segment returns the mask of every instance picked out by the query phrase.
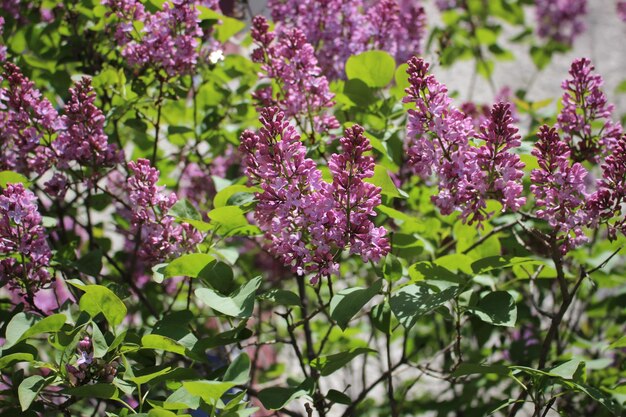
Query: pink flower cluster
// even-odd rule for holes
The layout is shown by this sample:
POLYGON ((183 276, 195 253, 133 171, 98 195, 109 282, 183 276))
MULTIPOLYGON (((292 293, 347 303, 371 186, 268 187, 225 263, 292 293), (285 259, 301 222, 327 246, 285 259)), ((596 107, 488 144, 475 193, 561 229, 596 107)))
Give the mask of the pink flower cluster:
POLYGON ((474 130, 472 119, 452 105, 445 86, 437 81, 434 76, 428 73, 429 65, 423 59, 415 57, 408 61, 409 86, 404 103, 415 103, 415 109, 409 109, 408 132, 408 165, 414 173, 428 181, 434 174, 439 185, 439 193, 431 199, 443 214, 450 214, 458 208, 461 212, 461 218, 471 223, 484 221, 490 214, 486 212, 486 198, 493 198, 501 202, 505 208, 515 211, 526 201, 521 196, 522 190, 521 181, 523 164, 511 150, 520 145, 520 138, 512 122, 511 112, 508 104, 499 103, 491 110, 489 119, 484 122, 478 135, 474 130), (469 139, 473 137, 483 140, 484 144, 479 147, 472 146, 469 139))
POLYGON ((158 70, 162 69, 171 77, 176 75, 189 74, 193 72, 198 58, 198 39, 203 33, 199 25, 199 13, 194 0, 175 0, 163 3, 163 9, 153 14, 146 12, 142 4, 135 0, 103 0, 103 4, 109 7, 112 12, 121 20, 121 24, 116 29, 116 39, 123 47, 122 54, 127 61, 129 65, 140 67, 150 66, 158 70), (138 37, 133 34, 133 21, 139 21, 143 22, 143 28, 138 37))
POLYGON ((350 245, 350 253, 361 255, 364 261, 378 260, 389 251, 389 242, 384 236, 384 229, 374 227, 369 217, 374 216, 373 208, 380 203, 380 189, 363 182, 363 179, 373 175, 373 160, 362 154, 371 148, 360 127, 355 127, 346 131, 346 136, 341 139, 344 154, 332 156, 330 166, 334 178, 332 184, 324 182, 320 171, 313 160, 306 157, 306 151, 295 128, 286 121, 283 113, 276 108, 263 108, 260 119, 263 126, 257 134, 247 131, 242 134, 240 150, 243 154, 246 174, 252 183, 262 188, 263 192, 257 194, 258 202, 255 212, 255 218, 259 226, 265 233, 270 251, 295 273, 301 275, 313 273, 312 283, 324 276, 328 276, 338 271, 337 257, 346 246, 350 245))
POLYGON ((66 104, 64 114, 61 118, 62 126, 58 138, 53 142, 52 146, 58 156, 58 167, 62 169, 69 167, 71 162, 75 162, 82 166, 90 167, 96 171, 99 167, 112 166, 120 161, 121 156, 116 147, 108 143, 108 138, 104 132, 105 116, 94 104, 96 97, 89 78, 83 77, 70 91, 70 100, 66 104))
POLYGON ((300 127, 309 126, 312 132, 322 134, 339 127, 338 121, 331 115, 327 114, 326 110, 332 107, 334 95, 330 92, 327 80, 318 65, 313 48, 307 41, 302 31, 296 28, 282 31, 277 34, 269 31, 269 26, 266 19, 260 15, 253 19, 252 37, 258 47, 252 53, 253 61, 263 63, 262 68, 268 78, 274 81, 280 86, 278 92, 271 86, 266 87, 255 93, 255 97, 263 107, 276 106, 282 109, 287 117, 295 117, 300 127))
POLYGON ((598 162, 599 158, 622 134, 622 126, 609 120, 615 107, 607 102, 607 98, 600 88, 603 83, 602 77, 591 72, 595 69, 588 58, 574 60, 569 71, 571 78, 563 81, 562 87, 565 92, 562 98, 563 108, 558 116, 558 126, 565 134, 564 140, 569 144, 572 159, 577 162, 588 161, 593 163, 598 162), (593 129, 599 122, 603 125, 600 129, 593 129))
POLYGON ((593 219, 585 208, 587 196, 585 181, 588 174, 587 170, 578 162, 571 164, 569 147, 559 136, 557 130, 545 125, 540 128, 538 135, 539 139, 531 153, 538 158, 539 168, 531 170, 531 191, 535 197, 536 213, 537 217, 546 220, 553 229, 561 245, 561 249, 563 253, 584 243, 588 240, 583 231, 583 227, 593 222, 593 219))
POLYGON ((546 38, 569 46, 573 44, 574 39, 585 30, 586 26, 583 20, 587 12, 587 0, 536 0, 536 17, 538 25, 537 30, 538 35, 542 38, 546 38))
POLYGON ((30 80, 22 74, 18 67, 11 63, 5 63, 5 78, 8 83, 8 88, 0 88, 0 145, 2 149, 0 156, 0 169, 17 171, 27 176, 32 172, 40 174, 46 171, 50 166, 53 160, 53 154, 49 147, 45 146, 50 144, 53 134, 60 128, 60 117, 49 101, 43 97, 30 80))
POLYGON ((36 203, 37 199, 31 191, 25 189, 22 184, 9 184, 0 195, 0 256, 0 283, 2 287, 8 283, 9 287, 21 295, 27 296, 26 301, 32 301, 32 295, 40 288, 46 285, 50 280, 50 275, 47 269, 51 256, 51 251, 46 240, 46 235, 36 203))
POLYGON ((421 51, 423 38, 425 33, 425 13, 419 2, 408 0, 378 0, 373 2, 360 0, 351 1, 337 0, 269 0, 273 21, 282 25, 278 31, 296 27, 301 30, 310 44, 315 46, 317 57, 324 74, 331 79, 342 78, 344 74, 344 64, 350 56, 367 50, 381 48, 395 55, 400 62, 421 51))
POLYGON ((140 159, 135 162, 129 162, 130 175, 125 184, 125 190, 128 196, 130 213, 126 213, 130 217, 131 225, 129 232, 131 238, 126 241, 126 249, 133 253, 137 252, 138 259, 149 267, 190 251, 203 239, 196 230, 186 223, 180 225, 175 222, 173 216, 166 214, 178 200, 175 193, 164 193, 163 188, 156 185, 159 178, 159 171, 151 166, 149 161, 145 159, 140 159))

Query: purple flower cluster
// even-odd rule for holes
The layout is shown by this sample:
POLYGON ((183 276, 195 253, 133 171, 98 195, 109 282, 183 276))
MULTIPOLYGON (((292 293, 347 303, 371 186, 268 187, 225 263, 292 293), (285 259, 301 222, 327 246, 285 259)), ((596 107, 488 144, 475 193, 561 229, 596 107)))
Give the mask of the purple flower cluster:
POLYGON ((607 157, 602 165, 602 177, 598 182, 598 188, 595 193, 590 196, 588 204, 588 208, 599 221, 607 224, 609 239, 615 239, 618 231, 626 236, 626 219, 623 215, 622 207, 626 200, 626 135, 622 135, 614 144, 612 148, 612 153, 607 157))
POLYGON ((58 157, 58 167, 62 169, 68 168, 71 162, 75 162, 82 166, 89 167, 95 170, 101 167, 112 166, 119 162, 121 156, 114 145, 109 144, 107 136, 104 132, 105 116, 94 104, 96 97, 89 78, 83 77, 70 91, 70 100, 66 104, 64 114, 61 118, 62 130, 52 146, 58 157))
MULTIPOLYGON (((23 20, 25 16, 22 16, 22 0, 0 0, 0 8, 6 15, 10 16, 17 21, 23 20)), ((27 7, 32 7, 32 3, 31 5, 30 2, 27 2, 27 7)))
POLYGON ((435 3, 437 7, 440 11, 444 11, 453 9, 458 7, 459 5, 459 0, 435 0, 435 3))
POLYGON ((404 0, 399 0, 399 3, 394 0, 380 0, 367 11, 366 20, 369 24, 368 30, 369 34, 368 45, 364 45, 365 49, 372 49, 385 50, 395 57, 400 63, 405 61, 422 50, 422 41, 424 37, 426 25, 426 17, 424 9, 418 1, 404 0))
POLYGON ((272 85, 256 92, 255 97, 263 107, 276 106, 282 109, 287 117, 294 117, 298 121, 298 125, 303 127, 308 125, 312 131, 322 134, 339 127, 338 121, 332 116, 326 113, 327 109, 332 107, 334 95, 330 92, 327 79, 323 76, 316 59, 313 48, 307 41, 303 32, 298 29, 291 29, 282 31, 277 34, 269 31, 269 26, 265 18, 257 15, 253 20, 252 37, 258 46, 252 53, 253 61, 263 63, 262 68, 268 78, 274 81, 280 86, 278 91, 274 91, 272 85))
POLYGON ((587 170, 578 162, 571 164, 569 147, 559 136, 557 130, 545 125, 540 128, 538 135, 539 139, 531 153, 538 158, 539 168, 531 171, 531 192, 535 195, 536 214, 538 218, 545 219, 553 229, 554 235, 561 245, 561 249, 563 253, 584 243, 588 240, 581 228, 593 222, 593 218, 585 208, 587 196, 585 181, 588 174, 587 170))
POLYGON ((351 128, 346 129, 344 136, 340 140, 342 152, 331 156, 329 163, 329 168, 333 176, 332 190, 335 202, 334 221, 345 234, 344 241, 350 245, 350 254, 360 254, 364 262, 371 260, 377 261, 391 250, 384 227, 375 227, 370 218, 376 214, 374 210, 381 202, 381 189, 362 180, 374 176, 374 158, 364 154, 372 150, 369 140, 365 137, 363 128, 357 124, 351 128))
POLYGON ((618 1, 617 5, 616 6, 617 13, 619 17, 622 21, 626 22, 626 1, 618 1))
MULTIPOLYGON (((491 113, 491 106, 486 104, 477 104, 471 101, 469 101, 462 103, 461 110, 466 116, 471 118, 475 129, 479 129, 483 124, 489 120, 491 113)), ((494 103, 508 103, 511 114, 512 122, 515 123, 519 122, 519 116, 514 105, 513 104, 511 91, 509 87, 502 87, 494 97, 494 103)))
POLYGON ((537 32, 541 38, 545 38, 570 46, 572 45, 575 38, 584 31, 586 27, 583 19, 587 12, 587 0, 536 0, 536 18, 538 23, 537 32))
POLYGON ((483 183, 475 187, 482 191, 482 196, 489 196, 501 202, 506 210, 517 211, 524 205, 526 200, 522 197, 523 187, 521 183, 524 165, 521 161, 519 156, 510 152, 521 145, 521 137, 518 133, 518 129, 513 124, 512 112, 508 103, 499 103, 494 105, 490 113, 490 117, 481 127, 477 138, 483 140, 484 144, 475 150, 476 158, 482 174, 483 183))
POLYGON ((0 169, 17 171, 27 176, 32 172, 40 174, 46 171, 52 164, 54 155, 50 148, 41 143, 48 140, 48 146, 52 136, 60 126, 60 117, 49 101, 43 97, 30 80, 22 74, 18 67, 10 63, 6 63, 4 76, 8 84, 8 88, 0 88, 0 145, 2 149, 0 156, 0 169))
POLYGON ((565 92, 562 97, 563 108, 558 116, 558 126, 565 134, 564 140, 569 144, 572 159, 577 162, 588 161, 594 163, 598 162, 600 156, 606 152, 614 142, 618 140, 622 133, 622 129, 620 125, 609 120, 615 107, 607 102, 607 98, 600 88, 603 83, 602 77, 591 72, 595 69, 588 58, 574 60, 569 71, 571 78, 563 81, 562 87, 565 92), (599 122, 603 125, 600 129, 593 129, 599 122))
POLYGON ((186 164, 180 175, 179 190, 178 195, 183 198, 193 203, 196 207, 200 207, 208 201, 215 195, 215 186, 208 169, 206 167, 194 162, 186 164))
MULTIPOLYGON (((0 63, 5 61, 6 57, 7 49, 5 45, 0 44, 0 63)), ((0 37, 3 33, 3 31, 5 22, 4 18, 0 15, 0 37)))
POLYGON ((46 240, 46 235, 38 209, 35 195, 30 191, 25 189, 22 184, 9 184, 0 196, 0 255, 4 258, 0 260, 0 283, 2 287, 8 283, 10 288, 26 297, 26 301, 32 301, 32 295, 50 281, 50 275, 47 269, 51 256, 51 251, 46 240))
POLYGON ((131 237, 126 243, 126 249, 132 253, 137 252, 138 259, 149 267, 192 250, 202 239, 201 235, 193 228, 185 223, 181 225, 175 223, 173 216, 167 214, 170 209, 178 200, 175 193, 164 193, 163 188, 156 185, 159 178, 159 171, 151 166, 149 161, 145 159, 140 159, 135 162, 131 161, 128 166, 131 171, 124 187, 129 199, 131 227, 129 233, 131 237))
POLYGON ((278 31, 296 28, 301 30, 310 44, 314 45, 319 62, 324 74, 331 79, 342 78, 344 74, 344 64, 350 56, 371 49, 384 49, 396 56, 399 61, 403 61, 414 54, 421 52, 422 42, 425 32, 425 11, 418 2, 407 0, 379 0, 372 2, 360 0, 351 1, 337 0, 269 0, 273 21, 284 25, 278 31))
POLYGON ((498 199, 508 210, 517 211, 525 201, 521 196, 522 190, 521 181, 523 164, 511 150, 520 145, 520 138, 514 125, 509 104, 500 103, 494 106, 481 128, 479 134, 475 133, 472 119, 452 105, 445 86, 437 81, 434 76, 428 73, 429 65, 423 59, 415 57, 408 61, 409 86, 404 103, 415 103, 415 109, 409 109, 408 132, 408 165, 414 173, 428 181, 434 174, 439 185, 439 193, 431 199, 444 215, 460 209, 462 218, 470 223, 484 221, 490 215, 485 211, 487 198, 498 199), (486 142, 480 147, 471 146, 470 140, 473 136, 486 142))
POLYGON ((153 14, 147 13, 141 3, 134 0, 103 0, 103 4, 109 7, 111 11, 121 20, 121 24, 116 28, 116 39, 123 47, 122 54, 127 61, 129 65, 141 67, 150 66, 158 70, 163 69, 170 77, 178 75, 193 73, 198 57, 198 39, 203 33, 199 26, 199 13, 194 0, 175 0, 163 3, 163 9, 153 14), (143 21, 143 28, 138 37, 133 34, 133 21, 143 21))
POLYGON ((306 157, 306 151, 295 128, 286 121, 283 113, 276 108, 266 108, 261 111, 260 120, 263 126, 256 135, 248 130, 242 134, 240 149, 244 156, 245 172, 252 183, 262 188, 263 192, 257 194, 258 202, 255 212, 255 218, 259 226, 265 233, 270 251, 295 273, 301 275, 313 273, 312 283, 324 276, 328 276, 338 271, 337 255, 349 244, 351 253, 360 255, 365 260, 378 260, 389 251, 389 242, 384 236, 384 229, 374 227, 369 218, 374 214, 373 208, 380 203, 380 189, 364 183, 363 179, 373 175, 373 160, 362 154, 371 148, 360 127, 349 129, 341 141, 344 153, 332 156, 330 166, 334 178, 332 184, 324 182, 320 171, 313 160, 306 157))

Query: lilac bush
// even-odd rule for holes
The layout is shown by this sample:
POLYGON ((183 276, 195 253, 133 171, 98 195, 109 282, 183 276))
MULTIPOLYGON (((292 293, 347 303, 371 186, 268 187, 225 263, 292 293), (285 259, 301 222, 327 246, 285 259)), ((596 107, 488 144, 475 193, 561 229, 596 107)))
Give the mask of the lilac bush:
POLYGON ((0 10, 0 298, 0 414, 10 416, 182 416, 267 417, 392 416, 621 416, 624 408, 624 246, 626 242, 626 139, 619 97, 625 86, 606 71, 606 57, 568 59, 557 80, 544 70, 592 33, 604 33, 587 14, 600 5, 584 1, 540 1, 270 0, 261 17, 254 2, 235 0, 89 0, 60 2, 3 1, 0 10), (529 58, 514 61, 525 77, 500 77, 499 63, 528 52, 529 58), (469 74, 455 91, 445 74, 469 74))

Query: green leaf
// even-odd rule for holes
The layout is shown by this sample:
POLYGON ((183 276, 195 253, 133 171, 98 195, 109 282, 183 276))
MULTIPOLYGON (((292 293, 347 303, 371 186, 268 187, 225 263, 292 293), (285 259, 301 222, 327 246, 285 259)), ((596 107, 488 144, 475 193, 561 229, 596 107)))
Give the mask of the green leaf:
POLYGON ((472 263, 471 267, 474 273, 481 274, 493 270, 502 269, 519 265, 530 263, 538 264, 539 262, 530 258, 525 258, 517 257, 509 258, 501 256, 492 256, 490 257, 482 258, 472 263))
POLYGON ((384 87, 388 85, 394 77, 395 67, 395 61, 393 57, 386 52, 382 51, 367 51, 358 55, 354 55, 349 58, 346 63, 346 75, 349 80, 356 79, 360 79, 366 84, 371 87, 378 88, 384 87))
POLYGON ((216 232, 223 236, 252 236, 262 234, 258 227, 250 225, 244 214, 243 210, 239 207, 235 206, 224 206, 222 207, 216 208, 208 212, 208 216, 211 224, 215 228, 216 232))
POLYGON ((549 374, 560 377, 560 378, 573 380, 580 383, 584 383, 586 380, 586 371, 585 362, 580 359, 572 359, 556 366, 548 370, 549 374))
POLYGON ((11 171, 0 171, 0 188, 6 188, 8 184, 18 184, 16 183, 24 184, 25 187, 28 186, 29 182, 27 178, 21 174, 11 171))
POLYGON ((589 385, 585 384, 580 384, 572 382, 568 382, 564 385, 568 385, 585 394, 599 403, 615 416, 622 416, 622 406, 610 395, 604 392, 599 389, 589 385))
POLYGON ((409 77, 407 72, 408 66, 407 62, 399 65, 395 72, 395 78, 396 86, 403 91, 410 86, 408 79, 409 77))
POLYGON ((626 347, 626 336, 622 336, 621 338, 609 345, 609 349, 618 349, 626 347))
POLYGON ((459 286, 453 286, 437 292, 428 286, 420 283, 404 286, 391 296, 390 303, 391 310, 405 328, 409 329, 414 326, 419 317, 428 313, 441 306, 459 294, 460 290, 459 286))
POLYGON ((7 368, 7 367, 19 362, 29 362, 33 360, 34 356, 29 353, 15 353, 0 357, 0 370, 7 368))
POLYGON ((63 392, 68 395, 80 398, 92 398, 109 399, 118 398, 118 391, 116 387, 112 384, 100 383, 95 383, 97 384, 78 386, 80 387, 68 388, 63 391, 63 392))
POLYGON ((34 375, 27 378, 22 381, 18 388, 18 398, 21 406, 21 410, 25 411, 30 408, 32 403, 43 388, 45 384, 45 381, 43 377, 38 375, 34 375))
POLYGON ((237 385, 242 385, 248 382, 250 373, 251 366, 251 362, 249 356, 244 352, 239 355, 230 365, 226 371, 224 375, 224 381, 232 382, 237 385))
POLYGON ((479 43, 483 45, 491 45, 497 43, 498 33, 497 31, 487 27, 478 27, 476 30, 476 36, 479 43))
POLYGON ((181 199, 174 204, 169 211, 168 214, 182 220, 191 220, 202 221, 202 217, 193 205, 192 203, 185 199, 181 199))
POLYGON ((92 326, 93 355, 94 358, 102 358, 107 352, 109 348, 107 344, 106 340, 104 336, 97 325, 94 323, 92 326))
POLYGON ((202 270, 198 276, 200 278, 214 289, 223 294, 228 294, 234 290, 234 274, 231 266, 224 262, 218 261, 209 264, 202 270))
POLYGON ((294 388, 278 387, 272 387, 261 390, 258 395, 258 398, 266 409, 271 410, 280 410, 294 400, 303 397, 307 395, 307 391, 298 387, 294 388))
POLYGON ((533 61, 537 68, 540 70, 544 69, 550 62, 552 57, 550 52, 546 50, 546 48, 538 46, 532 46, 530 52, 533 61))
POLYGON ((369 86, 359 79, 346 80, 343 87, 343 93, 350 101, 356 105, 361 107, 366 108, 377 101, 377 99, 372 90, 369 86))
MULTIPOLYGON (((167 367, 162 367, 152 368, 143 369, 136 372, 135 376, 127 379, 139 386, 147 383, 157 378, 168 374, 172 372, 172 368, 169 366, 165 366, 167 367)), ((159 347, 155 349, 160 349, 159 347)), ((142 343, 143 345, 143 338, 142 343)))
MULTIPOLYGON (((93 319, 97 314, 102 313, 111 326, 115 327, 121 323, 126 316, 127 310, 124 304, 111 290, 106 287, 98 285, 88 285, 79 287, 85 292, 80 299, 79 304, 80 310, 88 313, 93 319)), ((73 283, 71 285, 77 285, 73 283)))
POLYGON ((381 188, 381 194, 386 195, 390 197, 397 198, 405 198, 408 196, 404 192, 398 189, 393 181, 390 176, 388 170, 384 167, 380 165, 376 165, 374 171, 373 177, 364 179, 364 182, 367 182, 381 188))
POLYGON ((414 281, 445 281, 455 283, 462 283, 466 280, 446 268, 427 261, 423 261, 412 265, 409 268, 409 276, 414 281))
POLYGON ((59 331, 65 323, 67 317, 63 314, 55 314, 41 319, 37 316, 21 312, 15 315, 11 320, 7 326, 6 333, 6 341, 2 348, 5 350, 25 339, 44 333, 53 333, 59 331))
POLYGON ((200 288, 195 290, 195 294, 201 301, 214 310, 228 316, 242 318, 247 318, 251 316, 254 305, 255 293, 261 282, 260 276, 253 279, 238 289, 235 293, 230 296, 224 296, 211 289, 205 288, 200 288))
POLYGON ((152 408, 148 413, 148 417, 177 417, 177 414, 171 411, 161 408, 152 408))
POLYGON ((200 397, 192 394, 183 387, 181 387, 172 393, 166 400, 164 404, 165 408, 178 410, 193 409, 198 409, 200 405, 200 397))
POLYGON ((311 362, 311 366, 319 371, 321 376, 327 376, 337 371, 356 357, 363 354, 372 353, 377 352, 374 349, 358 347, 360 348, 354 348, 348 351, 316 358, 311 362))
POLYGON ((467 309, 483 321, 494 325, 501 326, 514 327, 517 319, 517 307, 514 299, 507 291, 494 291, 496 292, 491 292, 481 299, 476 307, 467 309))
POLYGON ((209 381, 184 381, 183 386, 189 393, 200 397, 208 404, 215 404, 225 393, 237 384, 231 382, 209 381))
POLYGON ((459 273, 459 272, 470 275, 473 275, 472 265, 473 259, 466 255, 457 253, 457 254, 446 255, 438 258, 433 262, 437 265, 442 266, 455 273, 459 273))
POLYGON ((102 260, 102 251, 98 250, 94 250, 84 255, 79 259, 75 263, 76 268, 81 272, 85 274, 90 276, 97 277, 101 270, 103 265, 102 260))
POLYGON ((245 23, 240 20, 225 16, 203 6, 197 7, 201 10, 200 19, 204 20, 208 19, 212 20, 216 20, 220 23, 215 28, 215 38, 222 44, 230 40, 231 37, 245 28, 245 23))
POLYGON ((143 348, 152 349, 162 350, 182 355, 186 355, 186 347, 181 344, 175 340, 168 337, 156 334, 149 334, 142 337, 141 342, 143 348))
POLYGON ((345 331, 348 323, 363 307, 368 302, 376 295, 379 294, 382 288, 382 280, 377 280, 368 288, 355 287, 346 289, 339 292, 331 299, 330 308, 330 314, 332 319, 336 321, 339 326, 345 331))
POLYGON ((276 304, 287 306, 297 306, 301 305, 298 295, 291 291, 280 289, 272 289, 262 294, 259 298, 261 299, 270 301, 276 304))
POLYGON ((205 268, 206 268, 213 262, 215 262, 215 258, 209 254, 203 253, 192 253, 183 255, 175 259, 162 270, 164 278, 170 278, 178 276, 184 276, 193 278, 197 278, 205 268))
POLYGON ((385 300, 384 302, 373 307, 370 313, 373 325, 382 332, 386 334, 391 334, 391 310, 388 302, 385 300))
POLYGON ((262 189, 258 187, 247 187, 249 186, 234 184, 236 185, 231 185, 225 188, 216 194, 213 201, 213 204, 215 208, 223 207, 229 205, 229 200, 234 196, 241 193, 250 194, 252 200, 254 197, 254 193, 262 192, 262 189))
POLYGON ((325 398, 334 403, 336 403, 346 405, 350 405, 352 402, 351 398, 347 395, 342 392, 339 391, 334 389, 330 389, 327 394, 325 398))

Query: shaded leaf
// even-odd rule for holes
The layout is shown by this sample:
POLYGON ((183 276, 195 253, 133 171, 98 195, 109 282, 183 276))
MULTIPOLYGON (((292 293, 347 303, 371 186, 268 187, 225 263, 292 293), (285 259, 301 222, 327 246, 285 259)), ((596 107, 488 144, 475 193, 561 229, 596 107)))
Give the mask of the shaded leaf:
POLYGON ((403 287, 390 297, 390 303, 391 310, 405 328, 410 329, 417 322, 418 318, 432 311, 457 296, 460 291, 459 286, 453 286, 438 292, 433 290, 428 286, 417 283, 403 287))
POLYGON ((515 301, 511 295, 505 291, 494 291, 496 292, 491 292, 481 299, 476 307, 467 310, 472 313, 481 319, 481 320, 494 325, 501 326, 514 327, 517 320, 517 309, 515 301))
POLYGON ((382 280, 377 280, 368 288, 355 287, 346 289, 339 292, 331 299, 330 306, 330 314, 332 319, 335 320, 340 327, 345 330, 348 323, 363 307, 368 302, 382 290, 382 280))
POLYGON ((337 371, 356 357, 362 354, 372 353, 377 351, 367 348, 354 348, 348 351, 330 355, 318 357, 311 362, 311 366, 319 371, 321 376, 327 376, 337 371))

